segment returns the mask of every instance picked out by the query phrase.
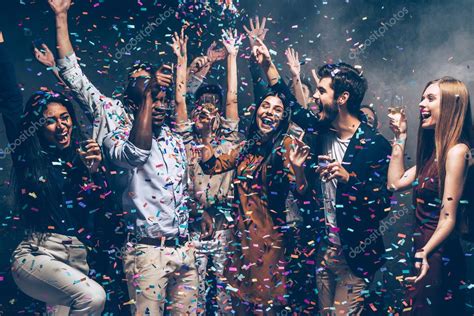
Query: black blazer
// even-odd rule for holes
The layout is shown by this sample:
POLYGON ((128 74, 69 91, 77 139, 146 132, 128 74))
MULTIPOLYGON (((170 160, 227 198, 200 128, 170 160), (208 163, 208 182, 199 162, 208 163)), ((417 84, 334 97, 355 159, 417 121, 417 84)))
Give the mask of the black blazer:
MULTIPOLYGON (((385 138, 362 121, 349 144, 341 165, 352 175, 348 183, 338 183, 336 194, 336 218, 343 251, 347 262, 354 274, 360 277, 370 277, 383 265, 385 250, 382 235, 379 230, 379 222, 390 212, 390 203, 391 193, 387 188, 387 175, 391 152, 391 146, 385 138)), ((323 154, 321 138, 325 136, 328 130, 311 111, 301 107, 284 83, 281 81, 271 88, 275 91, 282 93, 289 102, 293 121, 307 131, 313 134, 310 145, 313 158, 311 166, 315 166, 317 162, 317 156, 323 154)), ((318 179, 310 184, 314 192, 320 193, 320 181, 318 176, 310 173, 316 168, 308 168, 309 175, 307 179, 318 179)), ((321 232, 324 228, 324 207, 316 209, 316 216, 323 225, 318 226, 321 232)))

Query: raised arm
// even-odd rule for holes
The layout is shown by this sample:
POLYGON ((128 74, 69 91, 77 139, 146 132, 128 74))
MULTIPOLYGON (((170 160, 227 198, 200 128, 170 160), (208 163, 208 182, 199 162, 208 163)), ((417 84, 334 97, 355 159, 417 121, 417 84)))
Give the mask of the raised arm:
POLYGON ((292 79, 292 84, 295 94, 296 99, 303 107, 307 108, 308 102, 307 98, 304 94, 301 79, 301 67, 299 59, 299 54, 292 48, 288 48, 285 53, 287 60, 287 65, 289 66, 292 79))
POLYGON ((318 116, 311 111, 305 108, 299 103, 281 78, 277 69, 272 60, 268 49, 261 40, 257 39, 257 44, 254 46, 253 53, 257 62, 263 70, 271 87, 270 87, 273 91, 284 95, 291 111, 291 117, 294 122, 307 131, 312 133, 327 128, 327 122, 321 121, 318 116))
POLYGON ((188 69, 187 85, 188 93, 194 94, 202 84, 214 63, 223 60, 226 56, 226 52, 225 48, 217 48, 217 43, 213 42, 207 50, 206 56, 200 56, 194 59, 188 69))
POLYGON ((143 96, 140 107, 136 113, 133 125, 127 124, 122 124, 107 134, 104 138, 102 147, 109 160, 116 165, 122 168, 133 169, 146 163, 151 153, 153 135, 152 124, 153 102, 150 91, 151 89, 147 88, 143 96))
POLYGON ((187 78, 187 90, 190 95, 194 95, 201 85, 206 77, 212 66, 207 56, 200 56, 195 58, 187 68, 188 69, 187 78))
POLYGON ((410 188, 416 179, 416 165, 405 171, 404 157, 407 135, 407 119, 404 111, 403 111, 395 116, 389 115, 390 121, 390 127, 396 136, 392 146, 392 152, 388 171, 387 184, 388 189, 392 191, 398 191, 410 188))
MULTIPOLYGON (((252 53, 249 59, 249 69, 251 74, 253 86, 253 90, 254 96, 256 103, 266 94, 268 84, 264 79, 260 67, 252 53)), ((248 27, 244 25, 244 29, 246 33, 249 41, 250 48, 252 52, 256 42, 257 37, 264 42, 268 29, 264 27, 266 26, 266 19, 264 16, 261 22, 258 16, 254 19, 256 20, 251 19, 248 27)))
MULTIPOLYGON (((49 0, 49 3, 56 16, 58 53, 60 58, 57 61, 60 75, 77 98, 82 109, 92 121, 97 122, 101 121, 105 117, 112 118, 118 122, 123 121, 128 121, 129 117, 125 111, 121 102, 104 96, 89 80, 82 70, 77 57, 74 53, 72 45, 69 38, 67 19, 67 15, 71 2, 70 0, 49 0)), ((116 129, 115 123, 114 126, 110 126, 110 130, 116 129)), ((103 139, 97 139, 100 145, 103 139)), ((113 121, 109 120, 109 123, 113 121)))
POLYGON ((181 29, 181 34, 179 35, 175 32, 173 37, 173 41, 170 45, 172 48, 174 53, 177 57, 177 64, 176 87, 175 91, 176 95, 176 121, 179 125, 188 121, 188 117, 186 100, 187 88, 186 82, 187 72, 187 45, 188 37, 184 35, 184 28, 181 29))
POLYGON ((267 47, 261 39, 257 38, 256 43, 253 48, 252 52, 258 64, 259 64, 267 78, 267 80, 270 86, 276 85, 280 80, 280 75, 277 68, 274 64, 269 51, 267 47))
POLYGON ((222 41, 226 49, 228 54, 227 61, 227 85, 226 108, 226 118, 234 121, 239 119, 238 112, 238 101, 237 96, 238 92, 237 75, 237 57, 240 46, 242 42, 242 35, 238 36, 237 34, 237 30, 231 31, 233 30, 223 31, 223 37, 222 41))
POLYGON ((142 103, 137 115, 135 117, 129 138, 129 141, 139 149, 147 150, 151 150, 153 132, 152 129, 152 123, 153 101, 151 95, 151 93, 148 88, 145 93, 145 99, 142 103))
POLYGON ((58 50, 59 58, 64 58, 68 56, 74 52, 70 39, 69 35, 68 26, 68 11, 71 5, 71 0, 48 0, 50 6, 55 14, 56 20, 56 30, 58 50))

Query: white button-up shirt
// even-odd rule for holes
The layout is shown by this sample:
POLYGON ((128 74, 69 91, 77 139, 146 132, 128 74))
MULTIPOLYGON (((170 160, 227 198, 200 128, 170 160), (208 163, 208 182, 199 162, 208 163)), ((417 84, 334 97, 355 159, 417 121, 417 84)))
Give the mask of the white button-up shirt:
POLYGON ((134 231, 139 236, 152 238, 184 236, 187 234, 189 214, 187 180, 187 161, 186 152, 182 138, 171 131, 168 126, 163 126, 159 138, 153 138, 151 150, 144 150, 137 147, 128 140, 131 124, 126 127, 121 127, 110 133, 104 139, 103 147, 105 153, 113 163, 120 167, 129 169, 128 185, 123 194, 123 205, 128 217, 135 224, 134 231))

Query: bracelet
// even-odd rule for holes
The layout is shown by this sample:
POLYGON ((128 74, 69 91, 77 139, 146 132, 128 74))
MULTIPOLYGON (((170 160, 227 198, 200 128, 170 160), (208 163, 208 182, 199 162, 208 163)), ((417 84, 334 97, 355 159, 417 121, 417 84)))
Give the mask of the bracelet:
POLYGON ((395 140, 394 138, 393 145, 402 145, 406 143, 406 138, 400 139, 401 138, 396 138, 395 140))
POLYGON ((404 144, 406 142, 406 138, 402 138, 404 139, 398 139, 395 141, 399 144, 404 144))
POLYGON ((47 70, 52 70, 50 71, 57 72, 55 71, 59 72, 59 68, 56 66, 51 66, 53 67, 48 67, 47 70))

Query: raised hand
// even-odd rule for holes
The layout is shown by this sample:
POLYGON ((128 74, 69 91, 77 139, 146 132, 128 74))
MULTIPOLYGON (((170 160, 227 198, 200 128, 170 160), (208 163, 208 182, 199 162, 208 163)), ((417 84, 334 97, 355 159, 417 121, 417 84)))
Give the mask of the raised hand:
POLYGON ((48 2, 51 8, 56 15, 67 13, 71 5, 71 0, 48 0, 48 2))
POLYGON ((209 47, 207 50, 207 54, 206 54, 208 61, 208 62, 213 63, 223 60, 226 58, 227 52, 225 48, 216 48, 217 46, 217 42, 214 41, 209 47))
POLYGON ((173 75, 171 74, 173 69, 170 65, 164 64, 158 69, 158 70, 155 75, 156 79, 156 80, 160 86, 165 87, 169 87, 172 83, 173 79, 173 75))
POLYGON ((300 77, 301 67, 299 60, 299 54, 292 48, 288 48, 286 49, 285 53, 287 60, 287 64, 293 77, 300 77))
POLYGON ((305 144, 302 140, 303 139, 298 139, 294 138, 292 142, 292 145, 290 150, 289 157, 290 162, 294 169, 295 168, 302 168, 308 156, 310 151, 310 147, 305 144))
POLYGON ((256 43, 252 49, 252 53, 254 56, 256 60, 259 65, 263 65, 265 63, 271 63, 271 58, 269 50, 263 42, 263 41, 257 38, 256 43))
POLYGON ((189 73, 194 74, 198 73, 206 67, 206 66, 209 67, 210 63, 209 58, 206 56, 198 56, 200 57, 196 57, 191 63, 189 67, 189 73))
POLYGON ((237 30, 234 30, 230 29, 226 31, 222 29, 222 40, 221 40, 226 49, 228 54, 233 56, 237 56, 241 43, 242 45, 242 35, 238 36, 237 30))
POLYGON ((184 28, 181 29, 181 33, 179 36, 177 32, 174 33, 171 44, 169 44, 172 48, 175 55, 179 58, 187 58, 187 46, 188 38, 187 34, 185 37, 184 32, 184 28))
POLYGON ((50 50, 47 45, 43 43, 42 46, 44 52, 39 49, 36 47, 34 47, 34 55, 37 61, 39 62, 46 67, 53 68, 57 67, 56 66, 55 58, 53 54, 50 50))
POLYGON ((250 25, 248 29, 245 25, 243 27, 249 39, 251 49, 252 48, 257 44, 257 38, 264 42, 268 29, 265 28, 266 22, 266 17, 263 17, 263 18, 260 24, 259 16, 255 17, 255 25, 253 20, 251 18, 250 21, 250 25))
POLYGON ((395 135, 395 136, 398 140, 400 137, 404 138, 406 137, 407 129, 407 121, 406 114, 404 109, 401 109, 400 113, 389 113, 388 116, 390 120, 390 128, 395 135))

